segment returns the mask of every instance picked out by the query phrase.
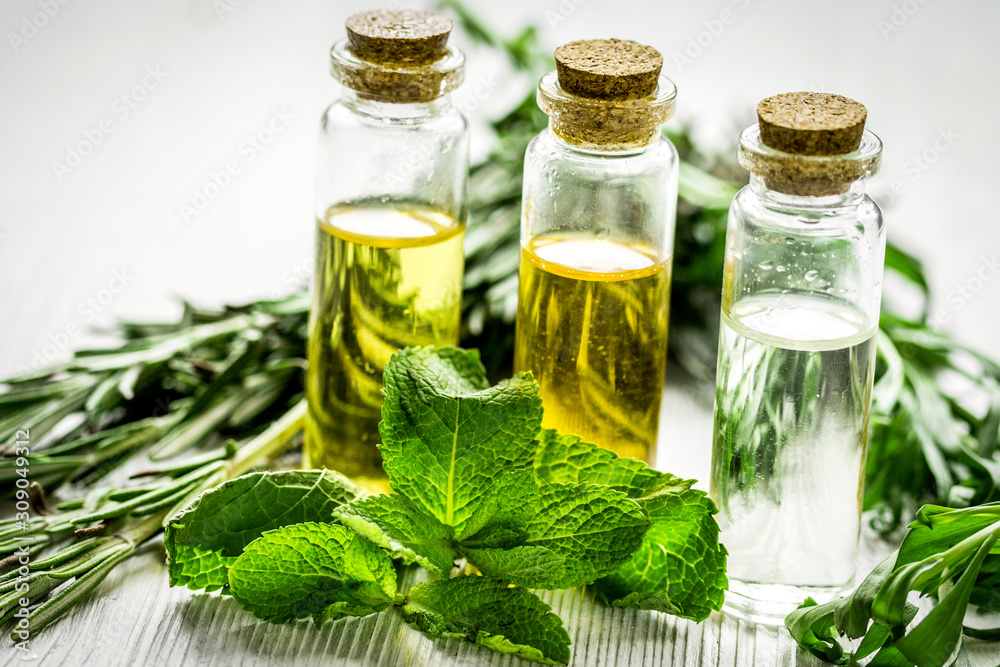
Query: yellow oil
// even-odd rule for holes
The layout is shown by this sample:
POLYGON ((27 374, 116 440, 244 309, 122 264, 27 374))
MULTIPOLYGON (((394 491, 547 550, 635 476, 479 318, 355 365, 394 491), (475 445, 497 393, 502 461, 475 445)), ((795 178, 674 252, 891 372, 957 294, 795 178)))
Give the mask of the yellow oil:
POLYGON ((394 352, 407 346, 453 345, 458 343, 462 290, 464 225, 441 212, 403 207, 332 207, 318 224, 318 253, 309 326, 306 391, 309 407, 305 432, 304 461, 305 467, 337 469, 371 492, 389 491, 380 462, 378 424, 381 418, 383 369, 394 352))
POLYGON ((522 249, 515 354, 515 371, 532 371, 539 384, 544 403, 543 426, 576 435, 625 456, 653 463, 666 358, 671 257, 661 257, 653 247, 602 240, 545 236, 536 238, 522 249))

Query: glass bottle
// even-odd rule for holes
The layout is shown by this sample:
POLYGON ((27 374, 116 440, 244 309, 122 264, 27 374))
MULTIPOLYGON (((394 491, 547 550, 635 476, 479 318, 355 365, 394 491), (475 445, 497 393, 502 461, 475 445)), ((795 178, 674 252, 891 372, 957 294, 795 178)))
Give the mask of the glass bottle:
POLYGON ((537 97, 540 108, 550 116, 549 127, 533 139, 525 157, 518 306, 514 370, 533 372, 545 403, 543 426, 571 433, 628 457, 653 462, 666 358, 670 281, 678 180, 678 156, 674 147, 661 133, 661 126, 673 114, 676 89, 672 82, 659 75, 663 57, 654 49, 626 40, 590 40, 568 44, 555 50, 557 69, 540 79, 537 97))
POLYGON ((317 180, 317 255, 308 338, 306 392, 309 408, 305 432, 304 465, 337 469, 370 490, 388 491, 378 450, 383 368, 393 353, 406 346, 458 344, 464 264, 463 241, 467 210, 468 130, 465 118, 451 103, 449 94, 462 80, 464 55, 446 43, 452 24, 447 18, 420 11, 377 11, 355 15, 346 22, 348 38, 332 47, 332 74, 344 87, 342 97, 328 108, 322 118, 317 180))
POLYGON ((864 128, 865 106, 841 96, 812 93, 789 93, 764 100, 758 108, 759 121, 740 136, 739 161, 751 174, 750 184, 738 193, 731 206, 728 222, 714 424, 711 496, 719 508, 720 540, 729 550, 727 611, 759 622, 779 622, 809 595, 821 602, 834 598, 850 586, 855 572, 885 247, 885 234, 879 207, 865 194, 863 181, 877 171, 881 152, 880 140, 864 128))

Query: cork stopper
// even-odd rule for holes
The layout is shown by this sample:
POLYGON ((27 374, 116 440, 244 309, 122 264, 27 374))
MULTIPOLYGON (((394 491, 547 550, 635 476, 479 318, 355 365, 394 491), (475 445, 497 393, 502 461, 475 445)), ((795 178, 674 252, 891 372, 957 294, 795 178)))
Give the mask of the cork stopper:
POLYGON ((346 22, 347 38, 335 44, 331 51, 331 70, 334 77, 345 86, 356 91, 359 97, 387 103, 421 103, 433 101, 457 87, 463 79, 464 57, 460 50, 447 44, 453 22, 445 17, 428 12, 401 10, 379 10, 353 15, 346 22))
POLYGON ((599 39, 572 42, 557 48, 554 54, 559 83, 567 92, 587 98, 612 101, 621 101, 649 96, 656 90, 663 61, 662 55, 655 49, 632 41, 613 39, 599 39))
POLYGON ((452 26, 451 20, 443 16, 428 12, 405 10, 378 10, 356 14, 346 20, 349 48, 357 57, 371 62, 416 65, 427 65, 443 57, 447 52, 447 42, 452 26))
POLYGON ((764 144, 777 150, 798 155, 839 155, 853 152, 859 148, 864 130, 868 110, 863 104, 841 95, 810 92, 796 92, 777 95, 762 100, 757 108, 761 137, 764 144))
POLYGON ((798 92, 778 95, 762 100, 758 106, 758 123, 746 129, 741 136, 739 150, 739 163, 762 180, 766 187, 776 192, 799 196, 828 196, 846 193, 856 181, 869 177, 879 169, 881 154, 881 143, 875 135, 865 130, 867 111, 864 105, 843 96, 823 93, 798 92))

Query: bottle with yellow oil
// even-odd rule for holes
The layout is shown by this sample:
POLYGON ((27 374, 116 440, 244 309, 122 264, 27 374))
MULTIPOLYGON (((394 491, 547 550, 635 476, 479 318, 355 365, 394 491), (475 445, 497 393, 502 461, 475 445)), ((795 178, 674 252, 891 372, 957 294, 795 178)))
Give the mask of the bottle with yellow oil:
POLYGON ((388 491, 378 449, 383 367, 394 352, 408 346, 457 344, 461 307, 468 156, 468 125, 448 94, 461 83, 464 61, 462 53, 446 43, 452 26, 448 18, 425 12, 384 10, 354 15, 346 21, 348 38, 332 48, 332 74, 345 87, 340 99, 328 108, 322 119, 317 190, 317 255, 309 327, 306 390, 309 409, 306 425, 304 466, 339 470, 370 491, 388 491))
POLYGON ((660 132, 673 112, 677 88, 660 74, 662 55, 651 47, 624 40, 588 40, 564 45, 555 51, 557 69, 540 79, 537 98, 539 105, 550 117, 550 126, 530 143, 525 159, 515 371, 531 371, 539 383, 545 406, 543 425, 573 434, 627 457, 654 462, 667 343, 670 280, 678 180, 677 150, 660 132))

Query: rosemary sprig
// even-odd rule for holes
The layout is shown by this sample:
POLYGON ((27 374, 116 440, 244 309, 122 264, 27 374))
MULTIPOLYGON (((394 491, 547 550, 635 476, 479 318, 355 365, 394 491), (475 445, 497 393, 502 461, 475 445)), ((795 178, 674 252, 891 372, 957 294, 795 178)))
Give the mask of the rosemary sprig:
MULTIPOLYGON (((0 395, 0 434, 8 444, 17 430, 28 430, 31 437, 30 475, 50 493, 66 482, 93 484, 140 451, 160 460, 175 457, 197 447, 223 447, 226 437, 247 438, 260 430, 285 409, 301 389, 307 304, 303 294, 281 300, 259 302, 245 307, 214 310, 199 309, 187 304, 180 320, 170 325, 124 322, 119 329, 125 343, 116 348, 78 351, 69 363, 7 382, 10 390, 0 395)), ((12 496, 19 467, 10 445, 0 458, 0 497, 12 496)))
POLYGON ((273 459, 284 450, 302 428, 306 410, 305 402, 301 400, 269 426, 264 432, 241 447, 232 449, 232 455, 225 460, 205 462, 178 478, 165 475, 136 495, 110 489, 103 490, 96 496, 92 493, 79 508, 31 521, 29 531, 23 531, 11 522, 0 525, 0 539, 14 535, 0 544, 0 553, 9 554, 3 564, 13 568, 0 576, 0 624, 9 621, 20 608, 20 599, 26 596, 19 584, 28 583, 27 596, 33 603, 44 599, 27 617, 28 628, 33 635, 63 615, 93 589, 120 563, 134 553, 138 546, 159 533, 174 514, 202 492, 248 471, 256 464, 273 459), (15 567, 25 546, 32 553, 51 539, 98 520, 98 536, 91 536, 87 529, 77 529, 75 534, 84 538, 71 543, 50 556, 30 561, 30 574, 26 576, 15 567))

